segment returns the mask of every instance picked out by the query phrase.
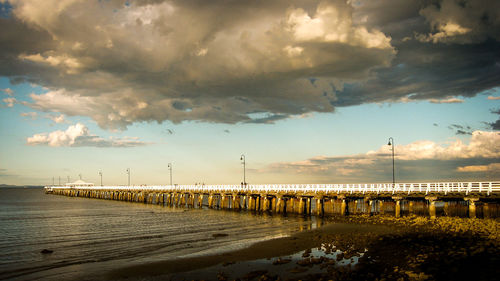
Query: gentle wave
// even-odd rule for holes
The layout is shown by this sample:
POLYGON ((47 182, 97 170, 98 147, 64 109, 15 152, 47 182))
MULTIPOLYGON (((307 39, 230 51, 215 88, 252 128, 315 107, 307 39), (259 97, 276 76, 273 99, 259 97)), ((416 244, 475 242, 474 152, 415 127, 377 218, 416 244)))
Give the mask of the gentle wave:
POLYGON ((256 242, 289 235, 312 223, 302 218, 262 215, 254 215, 242 212, 175 208, 124 202, 69 197, 44 194, 43 189, 0 189, 0 260, 0 279, 24 280, 53 279, 55 275, 60 280, 98 279, 104 271, 127 265, 182 257, 206 255, 239 249, 250 245, 256 242), (54 250, 52 254, 40 254, 43 249, 54 250), (215 237, 222 233, 228 236, 215 237))

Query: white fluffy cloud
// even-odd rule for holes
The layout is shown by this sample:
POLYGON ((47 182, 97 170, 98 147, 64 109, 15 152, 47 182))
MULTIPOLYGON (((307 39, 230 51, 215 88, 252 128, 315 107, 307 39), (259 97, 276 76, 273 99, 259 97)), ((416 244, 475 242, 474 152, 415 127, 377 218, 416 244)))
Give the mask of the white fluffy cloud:
MULTIPOLYGON (((426 159, 443 160, 447 160, 465 158, 500 158, 500 132, 480 131, 474 131, 468 144, 464 143, 459 140, 445 144, 440 144, 430 141, 418 141, 405 145, 396 145, 395 150, 395 158, 402 160, 421 160, 426 159)), ((371 151, 367 153, 367 156, 375 155, 376 156, 383 155, 388 153, 388 146, 383 146, 377 151, 371 151)))
POLYGON ((6 107, 13 107, 16 102, 17 104, 17 100, 16 99, 12 97, 7 97, 9 98, 4 98, 3 101, 4 102, 6 107))
POLYGON ((457 169, 458 172, 470 172, 474 173, 483 172, 496 172, 496 173, 500 172, 500 163, 492 163, 488 165, 474 165, 459 167, 457 169))
POLYGON ((140 141, 135 138, 115 138, 105 139, 90 133, 87 127, 83 123, 79 123, 70 126, 64 131, 59 130, 48 133, 37 134, 27 138, 27 145, 46 145, 54 147, 63 147, 61 146, 78 147, 88 146, 95 147, 132 147, 146 145, 147 143, 140 141))
POLYGON ((6 88, 1 90, 2 91, 6 94, 10 96, 14 95, 13 94, 13 90, 9 88, 6 88))
POLYGON ((462 103, 465 101, 462 99, 450 97, 447 98, 443 99, 430 99, 429 102, 438 104, 443 103, 462 103))
MULTIPOLYGON (((465 143, 459 140, 445 144, 441 144, 430 141, 418 141, 405 145, 395 145, 395 158, 398 172, 405 181, 412 177, 418 177, 420 170, 426 170, 420 174, 426 176, 431 176, 439 170, 437 177, 452 178, 464 172, 489 172, 484 178, 494 178, 496 175, 489 173, 497 169, 500 158, 500 132, 474 131, 471 136, 469 143, 465 143), (470 165, 479 160, 487 165, 470 165)), ((392 164, 391 160, 392 154, 390 146, 385 145, 376 151, 370 151, 365 154, 352 155, 336 157, 318 156, 303 161, 275 163, 260 171, 264 173, 271 172, 290 172, 317 176, 340 181, 344 180, 349 181, 353 179, 358 180, 361 175, 368 180, 378 181, 389 178, 386 176, 391 173, 392 164)))
POLYGON ((46 116, 48 117, 46 118, 48 118, 53 121, 53 122, 58 124, 63 123, 68 123, 68 121, 66 120, 64 115, 63 114, 55 115, 50 114, 46 116))
POLYGON ((390 43, 391 39, 381 32, 375 29, 370 31, 364 26, 354 26, 352 19, 353 8, 348 5, 342 5, 342 1, 336 1, 332 3, 321 2, 318 6, 314 15, 311 15, 302 8, 290 9, 287 19, 288 28, 292 33, 297 42, 307 42, 314 41, 334 43, 341 43, 353 46, 360 46, 368 48, 391 49, 392 47, 390 43))
POLYGON ((33 120, 35 120, 37 118, 38 114, 37 112, 23 112, 25 113, 20 113, 20 116, 29 118, 33 120))

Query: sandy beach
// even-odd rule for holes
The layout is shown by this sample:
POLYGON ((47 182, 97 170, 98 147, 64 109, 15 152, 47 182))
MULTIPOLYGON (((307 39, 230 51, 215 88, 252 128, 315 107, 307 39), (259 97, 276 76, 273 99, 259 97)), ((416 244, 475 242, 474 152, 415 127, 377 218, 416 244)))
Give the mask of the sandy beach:
POLYGON ((338 217, 332 218, 321 228, 297 233, 291 236, 257 243, 247 248, 231 252, 215 255, 176 259, 132 266, 113 271, 106 276, 110 280, 122 279, 133 280, 496 280, 500 273, 498 266, 500 259, 499 221, 490 219, 470 219, 443 217, 434 219, 412 216, 401 218, 386 216, 361 216, 338 217))

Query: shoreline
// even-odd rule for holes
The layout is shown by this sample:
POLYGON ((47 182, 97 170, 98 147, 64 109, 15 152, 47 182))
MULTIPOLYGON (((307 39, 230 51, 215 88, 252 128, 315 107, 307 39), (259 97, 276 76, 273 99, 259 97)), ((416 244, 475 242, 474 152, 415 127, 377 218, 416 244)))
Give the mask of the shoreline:
POLYGON ((423 280, 428 279, 443 280, 443 273, 452 273, 456 281, 471 277, 460 268, 464 263, 474 266, 482 272, 477 280, 493 280, 500 271, 492 266, 500 261, 500 221, 492 219, 469 219, 442 217, 435 219, 413 216, 398 218, 386 216, 373 216, 356 215, 345 217, 334 217, 326 224, 316 229, 299 232, 287 237, 278 238, 255 243, 246 248, 220 254, 174 259, 123 267, 109 272, 105 277, 110 280, 122 279, 133 280, 160 280, 164 277, 174 280, 194 279, 217 280, 232 280, 237 279, 250 280, 258 276, 268 278, 263 280, 290 279, 314 280, 320 278, 341 278, 346 279, 359 278, 370 279, 399 277, 405 280, 423 280), (286 264, 294 269, 275 275, 279 268, 286 264), (301 261, 291 261, 289 257, 303 253, 301 261), (340 260, 345 260, 347 265, 339 265, 340 260), (429 267, 431 260, 433 265, 429 267))

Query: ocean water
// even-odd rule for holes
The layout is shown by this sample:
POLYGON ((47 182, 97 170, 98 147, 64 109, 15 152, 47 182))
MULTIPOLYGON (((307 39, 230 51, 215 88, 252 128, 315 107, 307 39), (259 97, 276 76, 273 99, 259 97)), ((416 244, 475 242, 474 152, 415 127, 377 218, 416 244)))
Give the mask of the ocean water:
POLYGON ((190 256, 205 255, 238 249, 259 241, 286 236, 298 231, 315 227, 315 218, 311 218, 258 215, 247 212, 176 208, 125 202, 70 197, 45 194, 43 189, 3 188, 0 191, 0 280, 105 280, 107 272, 125 266, 190 256), (53 250, 52 254, 41 254, 44 249, 53 250), (227 234, 227 236, 214 238, 212 234, 227 234))

